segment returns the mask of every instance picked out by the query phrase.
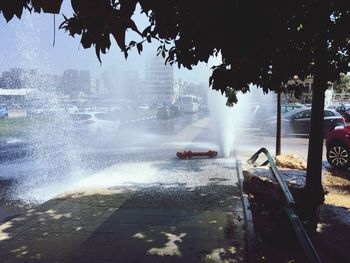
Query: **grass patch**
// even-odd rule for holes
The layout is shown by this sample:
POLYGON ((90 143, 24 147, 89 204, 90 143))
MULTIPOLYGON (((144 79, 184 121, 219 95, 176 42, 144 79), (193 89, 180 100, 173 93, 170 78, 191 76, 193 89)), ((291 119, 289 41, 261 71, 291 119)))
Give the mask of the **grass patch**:
MULTIPOLYGON (((35 127, 40 128, 46 122, 51 121, 45 118, 41 118, 17 117, 19 118, 0 119, 0 138, 19 137, 25 136, 29 130, 35 127)), ((139 119, 143 118, 152 117, 156 115, 157 110, 142 110, 137 109, 133 110, 122 110, 111 113, 115 118, 121 121, 127 121, 139 119)))
POLYGON ((20 118, 4 119, 0 120, 0 136, 3 137, 10 137, 23 135, 31 124, 32 120, 26 117, 18 117, 20 118))

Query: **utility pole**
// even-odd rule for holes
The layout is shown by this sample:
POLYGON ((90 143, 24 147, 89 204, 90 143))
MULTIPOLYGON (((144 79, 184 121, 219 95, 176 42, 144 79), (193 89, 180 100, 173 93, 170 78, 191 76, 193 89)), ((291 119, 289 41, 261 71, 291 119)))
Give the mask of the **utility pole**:
POLYGON ((277 117, 276 134, 276 145, 275 154, 276 156, 281 155, 281 118, 281 90, 278 90, 277 93, 277 117))

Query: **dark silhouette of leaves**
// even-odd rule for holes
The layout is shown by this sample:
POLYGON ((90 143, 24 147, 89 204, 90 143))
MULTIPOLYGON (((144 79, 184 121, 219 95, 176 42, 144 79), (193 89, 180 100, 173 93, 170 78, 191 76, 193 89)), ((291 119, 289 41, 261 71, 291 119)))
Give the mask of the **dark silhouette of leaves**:
POLYGON ((141 53, 143 49, 142 43, 138 43, 137 46, 138 53, 141 54, 141 53))
MULTIPOLYGON (((48 13, 58 14, 61 8, 61 3, 62 5, 63 0, 40 0, 40 6, 43 11, 43 12, 48 13)), ((39 6, 37 3, 37 10, 33 9, 36 11, 37 11, 39 6)), ((32 2, 33 8, 34 6, 34 4, 32 2)))
POLYGON ((41 0, 32 0, 32 6, 35 12, 36 12, 40 13, 41 9, 41 0))

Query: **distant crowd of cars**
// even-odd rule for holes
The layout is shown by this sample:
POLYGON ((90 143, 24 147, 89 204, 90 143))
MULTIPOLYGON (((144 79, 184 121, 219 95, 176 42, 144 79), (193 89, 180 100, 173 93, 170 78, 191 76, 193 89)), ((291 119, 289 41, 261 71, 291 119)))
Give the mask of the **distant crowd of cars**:
POLYGON ((9 115, 8 112, 7 106, 3 104, 0 104, 0 119, 7 119, 9 115))
POLYGON ((57 117, 67 115, 65 114, 75 113, 79 111, 79 109, 77 106, 70 104, 58 104, 56 105, 43 105, 38 107, 34 107, 27 109, 27 116, 32 117, 50 117, 52 116, 57 117))
MULTIPOLYGON (((293 108, 289 104, 288 106, 282 107, 281 132, 284 135, 293 135, 297 134, 302 135, 308 135, 310 131, 311 115, 311 108, 301 105, 297 105, 293 108)), ((335 110, 326 108, 324 111, 324 115, 323 134, 326 135, 336 127, 341 126, 345 126, 345 118, 335 110)), ((275 116, 266 118, 261 121, 261 127, 262 131, 270 134, 274 133, 276 129, 277 118, 278 117, 275 116)))
POLYGON ((178 101, 172 104, 168 104, 164 103, 163 104, 158 110, 156 115, 158 119, 167 119, 176 117, 180 116, 181 113, 195 113, 199 111, 201 107, 201 106, 200 102, 198 98, 192 95, 185 95, 179 97, 178 101))
MULTIPOLYGON (((324 110, 324 116, 323 133, 326 139, 326 156, 330 165, 337 168, 350 168, 350 126, 346 126, 346 122, 350 122, 350 104, 334 104, 326 107, 324 110)), ((311 107, 308 105, 304 105, 297 103, 290 104, 285 104, 281 106, 282 118, 282 123, 281 132, 285 135, 291 134, 296 135, 308 135, 310 131, 311 111, 311 107)), ((277 119, 275 115, 274 117, 263 118, 259 121, 261 130, 270 134, 275 133, 277 119)))
MULTIPOLYGON (((198 98, 191 95, 181 96, 177 103, 160 103, 150 104, 142 103, 138 105, 130 101, 118 101, 118 103, 110 103, 102 101, 96 101, 96 105, 86 100, 80 100, 72 101, 72 103, 64 101, 55 103, 44 103, 39 100, 35 100, 29 101, 22 105, 21 110, 25 109, 25 114, 28 118, 52 120, 56 123, 64 123, 65 127, 68 127, 74 130, 74 133, 82 136, 89 136, 100 137, 107 134, 114 133, 121 129, 122 122, 115 117, 126 111, 135 110, 141 111, 146 110, 154 111, 155 116, 159 119, 167 119, 177 117, 184 113, 194 113, 199 111, 200 104, 198 98)), ((9 117, 7 106, 0 104, 0 119, 5 119, 9 117)))
POLYGON ((349 122, 350 120, 350 104, 346 103, 342 104, 333 104, 329 106, 326 107, 329 109, 333 109, 335 110, 344 117, 346 122, 349 122))
MULTIPOLYGON (((69 103, 65 103, 49 107, 45 105, 29 108, 26 113, 30 117, 62 118, 79 135, 99 137, 120 130, 122 123, 114 117, 114 115, 90 105, 85 105, 84 109, 69 103)), ((346 168, 350 167, 350 126, 345 126, 350 120, 350 104, 335 104, 328 106, 324 109, 324 116, 323 133, 326 137, 327 159, 332 166, 340 168, 346 168)), ((291 103, 281 105, 282 119, 282 124, 281 131, 283 135, 308 135, 310 131, 311 111, 311 107, 298 103, 291 103)), ((167 119, 177 117, 184 113, 194 113, 204 109, 196 97, 188 95, 181 97, 175 104, 167 104, 165 103, 152 105, 142 104, 138 106, 138 110, 156 110, 156 117, 159 119, 167 119)), ((254 111, 254 124, 258 126, 264 133, 275 134, 277 119, 275 115, 261 104, 254 111), (273 117, 264 117, 269 114, 273 117)), ((0 119, 7 119, 9 115, 7 106, 4 104, 0 104, 0 119)), ((118 111, 118 109, 107 108, 110 110, 118 111)))

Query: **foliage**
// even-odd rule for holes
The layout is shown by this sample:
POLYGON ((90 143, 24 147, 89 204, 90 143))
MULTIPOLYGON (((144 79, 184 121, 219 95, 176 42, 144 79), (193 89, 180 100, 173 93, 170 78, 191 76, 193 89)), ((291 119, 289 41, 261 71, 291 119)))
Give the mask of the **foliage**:
POLYGON ((40 13, 42 10, 43 12, 58 13, 60 10, 61 5, 63 1, 64 0, 1 0, 0 3, 0 14, 1 12, 8 23, 14 16, 15 16, 20 19, 24 10, 33 11, 40 13))
POLYGON ((342 74, 341 74, 339 79, 337 80, 336 81, 333 86, 335 92, 338 93, 349 92, 350 88, 350 77, 348 75, 342 74))
MULTIPOLYGON (((229 104, 236 103, 236 91, 248 92, 250 83, 260 86, 266 91, 277 90, 296 74, 302 79, 315 72, 315 56, 318 43, 320 13, 324 14, 327 33, 326 37, 328 45, 327 52, 328 61, 327 80, 334 81, 341 72, 347 72, 349 68, 349 43, 350 29, 348 25, 350 21, 350 2, 345 0, 339 1, 323 1, 319 0, 307 1, 280 1, 274 0, 262 1, 252 0, 222 1, 218 4, 208 0, 80 0, 70 0, 75 14, 69 18, 65 17, 60 27, 73 36, 80 35, 83 48, 94 47, 98 58, 111 47, 111 37, 113 37, 126 57, 131 49, 135 48, 141 54, 144 42, 160 41, 158 52, 170 63, 190 69, 200 62, 207 62, 211 56, 222 56, 222 63, 214 67, 209 81, 212 88, 226 94, 229 104), (149 24, 141 33, 132 19, 138 3, 149 20, 149 24), (141 37, 141 41, 125 44, 125 34, 129 29, 135 32, 141 37)), ((62 0, 1 0, 0 9, 8 22, 16 15, 20 19, 23 8, 36 12, 54 10, 53 5, 61 4, 62 0)))

